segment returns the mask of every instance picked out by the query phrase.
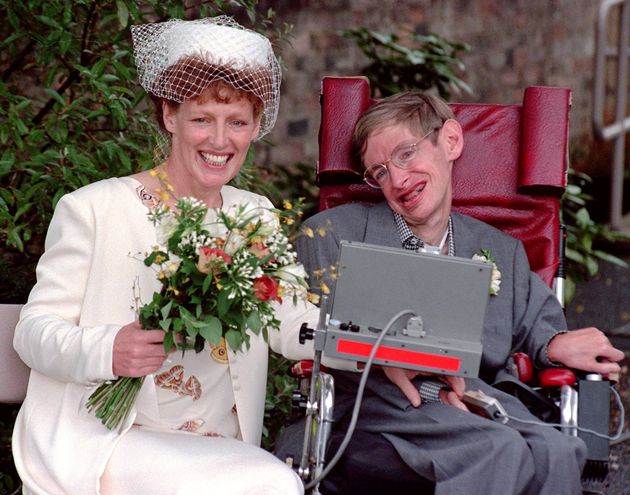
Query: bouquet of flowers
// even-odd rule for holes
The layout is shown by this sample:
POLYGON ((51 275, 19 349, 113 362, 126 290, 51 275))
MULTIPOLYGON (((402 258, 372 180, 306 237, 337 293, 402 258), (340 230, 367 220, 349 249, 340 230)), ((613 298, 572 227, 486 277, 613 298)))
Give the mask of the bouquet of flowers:
MULTIPOLYGON (((296 262, 296 255, 282 229, 276 211, 248 203, 231 207, 225 211, 207 208, 204 203, 193 198, 184 198, 177 201, 175 210, 160 204, 149 213, 149 218, 158 230, 158 244, 144 258, 144 265, 155 268, 162 289, 148 303, 139 308, 139 321, 145 329, 161 329, 165 332, 164 345, 165 351, 193 349, 201 353, 206 342, 217 345, 224 339, 228 347, 236 352, 248 347, 251 334, 262 334, 267 342, 269 331, 278 331, 280 322, 275 318, 274 303, 290 297, 294 303, 308 299, 304 268, 296 262)), ((121 377, 115 381, 102 383, 90 396, 86 405, 110 429, 119 426, 130 410, 144 378, 121 377)))

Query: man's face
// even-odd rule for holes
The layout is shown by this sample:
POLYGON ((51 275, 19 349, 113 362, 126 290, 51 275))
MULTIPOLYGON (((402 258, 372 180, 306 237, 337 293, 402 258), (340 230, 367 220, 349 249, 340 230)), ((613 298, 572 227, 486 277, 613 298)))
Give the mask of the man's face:
POLYGON ((398 145, 416 143, 420 137, 415 135, 403 124, 393 124, 370 134, 363 157, 363 161, 366 168, 378 163, 387 163, 390 178, 382 187, 385 198, 392 210, 400 214, 411 227, 443 225, 450 213, 452 194, 451 178, 452 162, 460 153, 454 153, 452 142, 449 137, 453 123, 461 132, 458 123, 448 120, 444 127, 420 142, 416 147, 417 153, 406 169, 400 169, 388 161, 393 151, 398 145), (437 144, 433 144, 432 138, 437 137, 437 144))

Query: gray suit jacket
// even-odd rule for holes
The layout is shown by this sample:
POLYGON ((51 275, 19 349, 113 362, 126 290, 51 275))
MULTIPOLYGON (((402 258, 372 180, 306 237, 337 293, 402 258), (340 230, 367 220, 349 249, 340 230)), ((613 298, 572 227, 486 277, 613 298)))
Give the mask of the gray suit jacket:
MULTIPOLYGON (((494 258, 501 275, 501 285, 498 295, 490 297, 484 325, 482 362, 480 377, 491 384, 497 373, 503 369, 510 353, 521 351, 531 356, 536 366, 543 367, 550 365, 546 355, 546 343, 559 331, 566 330, 566 323, 562 309, 552 292, 538 276, 531 272, 523 246, 519 241, 484 223, 470 217, 453 213, 453 233, 456 257, 471 258, 486 248, 494 258)), ((320 279, 319 273, 323 270, 322 280, 334 291, 334 281, 328 277, 329 267, 338 261, 340 240, 356 241, 401 248, 401 244, 392 211, 384 202, 372 207, 356 204, 346 205, 324 211, 307 220, 305 226, 315 230, 323 228, 326 235, 315 234, 313 238, 301 235, 297 242, 298 255, 311 277, 312 289, 317 292, 320 279)))
MULTIPOLYGON (((359 441, 351 443, 344 457, 349 467, 341 469, 337 480, 329 480, 334 485, 342 479, 341 492, 347 493, 344 480, 373 473, 378 466, 385 466, 375 476, 380 479, 403 462, 423 479, 435 483, 435 495, 470 493, 471 487, 480 493, 494 494, 515 493, 543 495, 575 494, 580 492, 580 475, 587 451, 582 441, 551 428, 513 422, 503 425, 440 403, 427 404, 415 409, 384 373, 372 372, 368 378, 356 430, 364 433, 359 441), (383 454, 382 441, 394 448, 398 455, 383 454), (375 452, 380 452, 377 462, 373 457, 375 452)), ((479 390, 498 399, 510 415, 531 421, 536 419, 519 400, 492 387, 495 378, 502 373, 511 351, 525 351, 539 367, 550 364, 546 356, 546 345, 552 336, 567 328, 562 309, 553 294, 537 275, 531 273, 524 249, 520 242, 485 224, 466 216, 453 214, 453 232, 456 256, 469 258, 486 248, 494 258, 501 273, 501 285, 498 294, 490 297, 484 324, 483 349, 480 378, 466 378, 466 389, 479 390)), ((340 239, 397 247, 402 247, 392 212, 385 202, 374 207, 347 205, 324 211, 304 223, 315 232, 313 237, 301 236, 297 244, 298 254, 312 277, 311 286, 317 289, 319 271, 324 270, 323 281, 332 288, 335 284, 326 274, 338 259, 340 239), (318 234, 322 227, 325 235, 318 234)), ((347 429, 359 379, 359 373, 335 371, 335 396, 333 442, 339 442, 347 429)), ((416 386, 425 378, 420 376, 413 379, 416 386)), ((423 486, 412 480, 409 487, 423 486)))

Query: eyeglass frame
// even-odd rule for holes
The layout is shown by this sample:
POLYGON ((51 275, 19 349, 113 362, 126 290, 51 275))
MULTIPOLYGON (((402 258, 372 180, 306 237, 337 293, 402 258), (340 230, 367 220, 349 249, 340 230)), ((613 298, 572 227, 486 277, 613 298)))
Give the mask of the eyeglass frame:
POLYGON ((389 176, 389 168, 388 164, 391 163, 399 169, 404 170, 408 168, 408 165, 402 166, 394 161, 393 156, 396 151, 397 150, 402 147, 412 148, 415 150, 418 145, 436 131, 439 131, 444 125, 431 129, 415 142, 410 144, 398 144, 392 151, 389 159, 381 163, 377 163, 370 166, 364 171, 363 180, 367 185, 375 189, 382 189, 383 187, 377 183, 370 172, 372 170, 376 167, 383 167, 389 176), (374 183, 369 182, 374 180, 374 183))

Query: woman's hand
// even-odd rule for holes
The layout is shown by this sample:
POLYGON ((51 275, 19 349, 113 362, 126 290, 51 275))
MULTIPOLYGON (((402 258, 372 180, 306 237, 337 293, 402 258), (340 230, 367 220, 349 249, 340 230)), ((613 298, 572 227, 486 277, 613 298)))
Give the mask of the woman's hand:
POLYGON ((560 334, 552 338, 548 345, 547 352, 550 360, 561 363, 568 367, 608 375, 612 373, 619 373, 621 367, 616 363, 624 358, 624 353, 614 347, 604 333, 593 327, 588 327, 560 334))
POLYGON ((154 372, 161 368, 163 363, 167 356, 164 350, 163 342, 165 334, 162 330, 143 330, 139 322, 135 321, 122 327, 114 338, 112 371, 116 376, 133 377, 141 377, 154 372))
POLYGON ((463 410, 468 410, 465 404, 461 401, 465 388, 465 383, 462 377, 446 375, 436 375, 429 373, 406 369, 393 367, 383 366, 382 369, 385 374, 403 393, 414 407, 419 407, 421 404, 421 397, 419 391, 411 380, 418 376, 433 376, 447 384, 451 390, 442 389, 439 394, 442 402, 459 408, 463 410))

